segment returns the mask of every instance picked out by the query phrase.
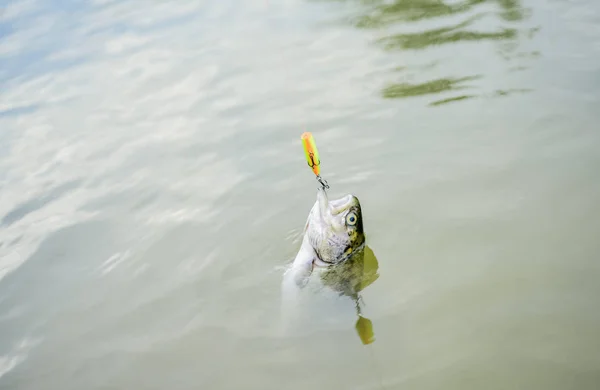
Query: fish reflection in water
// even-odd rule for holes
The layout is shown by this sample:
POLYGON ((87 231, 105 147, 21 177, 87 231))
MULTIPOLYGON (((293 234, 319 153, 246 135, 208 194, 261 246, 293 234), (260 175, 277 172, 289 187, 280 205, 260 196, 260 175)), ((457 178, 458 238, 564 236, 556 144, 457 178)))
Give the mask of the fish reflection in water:
POLYGON ((360 294, 379 278, 379 266, 377 258, 371 248, 367 245, 361 249, 354 252, 348 259, 341 263, 327 267, 315 267, 313 273, 305 287, 300 289, 293 284, 282 283, 282 332, 283 338, 296 337, 300 334, 310 333, 324 324, 335 323, 339 326, 345 327, 350 318, 354 318, 354 328, 363 344, 372 344, 375 340, 372 321, 364 316, 362 308, 365 304, 360 294), (352 310, 347 304, 351 302, 352 310))
POLYGON ((357 320, 355 324, 355 328, 363 344, 369 344, 375 341, 372 321, 362 315, 361 306, 362 298, 359 293, 377 280, 379 276, 378 269, 378 261, 370 247, 366 246, 357 252, 346 261, 338 265, 323 269, 320 273, 320 281, 327 287, 343 296, 349 297, 354 301, 356 310, 357 320))

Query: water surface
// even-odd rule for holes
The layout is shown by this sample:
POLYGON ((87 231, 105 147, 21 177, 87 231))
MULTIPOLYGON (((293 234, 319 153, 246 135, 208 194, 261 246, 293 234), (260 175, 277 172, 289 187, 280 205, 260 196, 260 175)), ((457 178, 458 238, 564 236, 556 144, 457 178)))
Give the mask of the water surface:
POLYGON ((597 389, 600 384, 600 240, 600 126, 600 3, 590 0, 443 0, 87 1, 12 0, 2 7, 0 32, 0 388, 5 389, 448 389, 597 389), (304 161, 299 136, 306 129, 314 133, 332 198, 352 191, 361 200, 369 245, 377 259, 379 277, 362 291, 364 315, 372 321, 376 341, 366 346, 358 338, 352 304, 328 301, 304 311, 302 332, 283 339, 277 331, 282 273, 299 248, 299 235, 315 198, 315 180, 304 161))

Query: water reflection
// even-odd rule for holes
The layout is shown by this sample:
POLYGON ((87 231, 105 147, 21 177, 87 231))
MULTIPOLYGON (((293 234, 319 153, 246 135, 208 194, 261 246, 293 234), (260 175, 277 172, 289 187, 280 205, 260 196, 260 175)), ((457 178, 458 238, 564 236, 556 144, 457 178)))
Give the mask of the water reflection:
POLYGON ((458 13, 463 13, 470 10, 474 6, 486 2, 486 0, 473 0, 462 2, 455 4, 447 4, 443 1, 439 0, 398 0, 391 3, 380 1, 374 1, 362 0, 361 2, 365 4, 375 4, 375 8, 371 14, 359 17, 356 22, 357 27, 364 27, 368 28, 375 27, 380 27, 401 21, 416 21, 438 17, 447 16, 458 13))
POLYGON ((392 2, 380 0, 359 0, 365 5, 375 7, 370 10, 368 15, 361 16, 356 19, 355 23, 357 27, 366 28, 381 27, 402 21, 411 22, 457 14, 462 14, 472 10, 476 6, 486 3, 497 3, 502 10, 499 14, 501 18, 507 21, 516 21, 524 19, 528 15, 525 9, 521 5, 519 0, 469 0, 453 4, 449 4, 441 0, 397 0, 392 2))
POLYGON ((356 314, 358 318, 355 324, 355 328, 362 343, 367 344, 373 343, 375 339, 372 322, 371 320, 363 316, 361 308, 361 299, 360 292, 377 280, 379 276, 378 269, 378 262, 371 248, 366 246, 363 250, 356 252, 353 256, 343 263, 335 267, 331 267, 324 270, 320 275, 320 279, 324 285, 344 296, 351 298, 355 303, 356 314))
POLYGON ((383 42, 386 49, 422 49, 434 45, 441 45, 461 41, 496 40, 504 40, 515 39, 517 36, 517 30, 513 28, 504 28, 496 32, 467 31, 465 28, 473 24, 476 18, 471 19, 453 26, 436 29, 423 32, 406 34, 396 34, 382 39, 380 42, 383 42))
MULTIPOLYGON (((501 91, 480 91, 479 93, 457 94, 452 92, 468 88, 475 90, 476 84, 466 84, 484 76, 478 74, 485 70, 491 73, 489 63, 494 67, 501 66, 501 73, 508 74, 528 69, 528 61, 536 57, 530 53, 519 52, 520 43, 525 39, 531 39, 538 28, 525 26, 525 22, 530 16, 530 10, 524 7, 521 0, 469 0, 458 2, 439 0, 355 0, 359 5, 359 14, 351 19, 354 26, 360 29, 371 30, 379 34, 383 32, 386 36, 375 39, 375 44, 387 52, 406 51, 418 53, 418 59, 431 63, 431 56, 444 56, 445 60, 433 59, 441 65, 434 70, 435 76, 426 76, 431 79, 417 83, 406 81, 418 74, 422 79, 425 68, 418 69, 414 74, 405 70, 401 77, 404 81, 395 82, 383 87, 381 92, 382 98, 391 99, 443 94, 448 95, 428 103, 433 106, 480 97, 508 96, 501 91), (451 45, 489 42, 498 44, 494 54, 486 56, 484 46, 478 45, 475 50, 456 47, 466 51, 453 55, 444 50, 451 45), (476 56, 478 63, 486 63, 486 69, 474 69, 472 60, 476 56), (509 61, 515 60, 520 64, 507 67, 497 59, 509 61), (459 70, 451 74, 452 61, 462 62, 458 66, 459 70), (432 48, 438 48, 436 52, 423 52, 432 48), (398 29, 410 29, 410 31, 395 31, 398 29), (426 27, 420 28, 421 24, 426 23, 426 27), (464 71, 468 74, 455 74, 464 71)), ((521 85, 506 90, 530 91, 521 85)), ((502 84, 510 82, 502 80, 502 84)))
MULTIPOLYGON (((468 88, 466 82, 480 78, 480 76, 469 76, 471 77, 439 79, 430 81, 429 82, 413 84, 409 83, 398 83, 385 88, 383 91, 383 96, 387 98, 397 98, 422 95, 426 94, 437 93, 444 91, 459 90, 468 88)), ((463 95, 465 99, 469 96, 463 95)))

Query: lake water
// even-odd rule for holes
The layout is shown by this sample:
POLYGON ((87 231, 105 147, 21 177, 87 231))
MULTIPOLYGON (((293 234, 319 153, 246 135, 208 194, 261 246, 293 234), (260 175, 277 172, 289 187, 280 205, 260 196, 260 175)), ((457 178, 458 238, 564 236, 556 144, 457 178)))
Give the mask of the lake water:
POLYGON ((484 389, 597 390, 600 385, 600 2, 593 0, 323 0, 87 1, 8 0, 0 13, 0 389, 57 389, 484 389), (371 320, 376 341, 364 346, 357 333, 352 305, 303 307, 301 330, 285 337, 278 332, 282 273, 295 255, 317 184, 305 161, 299 136, 306 130, 314 133, 331 198, 351 192, 361 200, 368 243, 378 263, 378 278, 362 291, 364 316, 371 320))

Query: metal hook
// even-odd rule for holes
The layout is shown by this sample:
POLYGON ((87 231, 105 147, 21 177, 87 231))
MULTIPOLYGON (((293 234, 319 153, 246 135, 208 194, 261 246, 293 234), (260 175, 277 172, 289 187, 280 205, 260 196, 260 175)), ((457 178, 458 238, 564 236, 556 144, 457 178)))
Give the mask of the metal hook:
POLYGON ((314 153, 310 152, 309 155, 310 159, 312 163, 312 166, 311 163, 307 162, 308 166, 312 168, 316 165, 320 165, 320 160, 317 164, 314 159, 314 153))
POLYGON ((324 179, 319 175, 316 176, 318 182, 320 183, 323 189, 328 189, 330 188, 326 180, 324 179))

